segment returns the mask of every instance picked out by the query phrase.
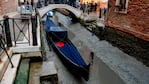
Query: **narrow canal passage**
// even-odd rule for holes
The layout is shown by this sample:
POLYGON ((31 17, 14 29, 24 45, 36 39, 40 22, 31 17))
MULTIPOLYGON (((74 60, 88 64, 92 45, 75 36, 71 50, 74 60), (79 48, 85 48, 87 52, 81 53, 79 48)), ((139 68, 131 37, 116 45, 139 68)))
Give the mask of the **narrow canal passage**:
MULTIPOLYGON (((120 79, 118 75, 117 75, 111 70, 110 70, 108 66, 102 62, 99 58, 95 56, 93 63, 90 67, 90 76, 89 81, 86 81, 82 79, 79 79, 73 76, 67 69, 59 59, 58 56, 52 51, 54 50, 50 51, 49 46, 45 38, 45 49, 46 51, 45 62, 52 61, 55 63, 58 71, 58 79, 60 84, 111 84, 109 83, 116 84, 124 84, 124 82, 120 79)), ((85 38, 91 39, 89 38, 92 37, 92 34, 83 28, 84 27, 79 24, 81 23, 75 23, 71 22, 71 18, 65 16, 58 12, 56 12, 54 17, 53 18, 58 20, 54 22, 60 22, 60 23, 65 26, 60 26, 64 28, 68 31, 68 34, 70 39, 75 45, 78 49, 80 53, 88 64, 90 61, 90 52, 92 51, 89 47, 89 46, 84 43, 78 36, 80 33, 88 33, 89 37, 86 36, 85 38), (76 35, 77 33, 78 35, 76 35)), ((42 66, 42 62, 32 62, 30 66, 30 75, 29 84, 39 84, 39 78, 42 66)), ((94 41, 98 41, 96 38, 95 40, 91 40, 94 41)))
MULTIPOLYGON (((148 72, 148 68, 147 68, 137 61, 121 51, 117 48, 112 46, 111 44, 104 40, 100 40, 94 35, 83 27, 80 23, 77 22, 73 23, 71 18, 65 16, 60 13, 56 12, 54 17, 53 18, 55 19, 55 23, 68 31, 68 34, 70 39, 75 45, 78 49, 80 53, 88 64, 91 60, 90 59, 90 52, 93 51, 95 55, 93 62, 90 67, 90 74, 89 81, 85 81, 84 79, 79 79, 73 76, 66 68, 53 50, 51 52, 45 36, 44 38, 44 42, 45 52, 44 59, 43 61, 41 60, 37 61, 37 59, 33 60, 34 59, 27 60, 29 59, 21 59, 23 60, 20 66, 20 71, 17 72, 22 73, 17 77, 19 82, 15 83, 16 84, 27 84, 28 81, 29 83, 30 84, 40 84, 40 77, 43 66, 43 62, 45 63, 47 62, 51 62, 51 61, 55 63, 58 73, 58 83, 61 84, 139 84, 148 84, 148 78, 149 74, 148 73, 144 74, 146 72, 148 72), (141 78, 140 79, 140 74, 143 74, 141 78), (61 24, 58 23, 60 22, 61 24), (23 79, 24 81, 21 80, 23 79)), ((50 84, 47 80, 44 84, 50 84)), ((44 67, 45 69, 48 67, 44 67)))

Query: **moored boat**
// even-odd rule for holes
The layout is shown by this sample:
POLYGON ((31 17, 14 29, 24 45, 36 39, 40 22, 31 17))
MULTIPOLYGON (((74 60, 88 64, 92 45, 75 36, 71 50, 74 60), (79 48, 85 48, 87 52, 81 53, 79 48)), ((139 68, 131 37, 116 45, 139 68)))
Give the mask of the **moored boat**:
POLYGON ((58 55, 59 57, 62 61, 65 66, 66 64, 66 66, 73 74, 74 75, 78 77, 82 77, 86 80, 89 80, 89 66, 91 65, 87 64, 86 63, 75 46, 73 44, 67 37, 68 37, 67 31, 64 30, 60 27, 54 24, 54 23, 48 16, 46 19, 45 25, 46 29, 46 33, 47 39, 49 43, 50 46, 52 43, 52 46, 54 50, 58 55))

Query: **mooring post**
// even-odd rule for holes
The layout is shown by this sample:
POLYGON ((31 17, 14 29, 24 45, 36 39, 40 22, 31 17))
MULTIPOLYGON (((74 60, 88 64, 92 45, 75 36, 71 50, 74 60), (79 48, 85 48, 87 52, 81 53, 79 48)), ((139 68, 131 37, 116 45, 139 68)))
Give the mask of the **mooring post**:
POLYGON ((90 53, 90 61, 91 59, 90 63, 93 64, 94 56, 94 52, 92 50, 90 53))
POLYGON ((36 28, 37 30, 37 26, 36 17, 37 19, 36 15, 35 15, 31 17, 32 27, 32 32, 33 42, 33 46, 36 46, 37 44, 37 33, 36 28))
POLYGON ((4 15, 3 19, 4 17, 4 24, 3 22, 5 29, 6 39, 7 47, 12 47, 11 32, 10 31, 9 21, 9 17, 6 15, 4 15))

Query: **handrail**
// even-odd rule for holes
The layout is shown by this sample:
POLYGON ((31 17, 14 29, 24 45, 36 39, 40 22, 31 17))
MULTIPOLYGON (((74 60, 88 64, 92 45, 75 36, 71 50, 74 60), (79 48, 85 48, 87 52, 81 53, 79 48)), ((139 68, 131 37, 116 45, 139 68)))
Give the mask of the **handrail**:
POLYGON ((22 18, 17 18, 17 19, 16 18, 11 18, 12 19, 12 25, 13 25, 13 36, 14 36, 15 47, 17 43, 16 41, 18 41, 21 35, 22 34, 28 42, 30 46, 30 34, 29 33, 30 32, 29 30, 30 30, 29 25, 30 24, 30 19, 24 19, 24 20, 28 20, 24 23, 21 26, 18 24, 16 20, 20 20, 21 22, 22 18), (25 28, 28 33, 28 35, 26 35, 24 31, 25 31, 25 28), (18 32, 19 34, 16 34, 18 32), (17 31, 17 30, 19 30, 17 31), (27 30, 28 30, 28 31, 27 30), (18 31, 19 31, 19 32, 18 31))
POLYGON ((14 66, 9 55, 5 46, 5 45, 2 35, 0 33, 0 48, 3 49, 6 54, 8 58, 10 63, 11 63, 11 67, 13 68, 14 66))
POLYGON ((38 45, 37 44, 37 34, 36 36, 37 32, 36 34, 37 30, 37 14, 34 15, 34 16, 27 18, 22 18, 24 17, 18 18, 9 18, 8 16, 4 16, 2 21, 1 19, 0 22, 0 33, 4 39, 4 43, 8 45, 5 46, 8 47, 16 46, 16 44, 21 44, 28 43, 30 47, 30 43, 31 44, 34 46, 38 45), (30 35, 32 35, 33 39, 33 41, 31 41, 30 35), (23 38, 26 41, 22 41, 23 38), (11 44, 14 42, 14 45, 11 44), (12 37, 12 41, 11 39, 12 37), (31 43, 32 42, 34 43, 31 43))
POLYGON ((8 18, 11 19, 20 20, 24 19, 22 20, 28 20, 32 18, 26 18, 22 17, 20 18, 8 18))
MULTIPOLYGON (((14 47, 16 46, 17 42, 18 41, 19 41, 18 44, 22 44, 26 42, 30 43, 29 44, 29 47, 31 43, 29 42, 31 42, 30 39, 31 35, 30 37, 31 34, 33 38, 33 42, 32 44, 33 46, 37 46, 37 23, 38 25, 37 20, 37 15, 34 15, 34 16, 27 18, 9 18, 8 16, 4 16, 3 20, 0 20, 0 56, 1 56, 2 56, 3 52, 7 55, 8 59, 11 64, 12 69, 14 66, 11 60, 11 56, 9 56, 7 49, 10 49, 8 48, 13 46, 14 47), (17 40, 19 39, 19 35, 22 34, 21 38, 22 40, 22 36, 24 40, 25 38, 25 41, 20 40, 22 41, 17 40), (14 41, 15 46, 13 44, 12 46, 12 41, 14 41), (21 21, 26 20, 23 22, 21 21), (13 38, 11 41, 12 36, 13 38), (18 23, 19 22, 21 23, 18 23)), ((0 57, 0 63, 1 61, 1 57, 0 57)))

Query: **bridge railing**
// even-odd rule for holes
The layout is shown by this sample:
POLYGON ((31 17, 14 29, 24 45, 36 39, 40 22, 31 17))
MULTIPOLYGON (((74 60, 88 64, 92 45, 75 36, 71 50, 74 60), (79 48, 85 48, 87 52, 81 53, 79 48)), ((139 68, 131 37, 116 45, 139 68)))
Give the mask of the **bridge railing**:
MULTIPOLYGON (((2 21, 1 19, 0 22, 0 32, 1 40, 2 40, 0 44, 2 45, 2 42, 4 46, 2 47, 5 47, 7 49, 10 47, 17 47, 17 44, 28 44, 30 47, 31 45, 36 46, 37 44, 37 32, 36 34, 37 30, 37 15, 35 14, 36 15, 29 17, 31 18, 9 18, 8 16, 4 16, 2 21)), ((3 50, 3 48, 0 48, 0 52, 4 51, 3 50)), ((0 55, 1 57, 1 53, 0 55)))
MULTIPOLYGON (((8 22, 8 18, 5 16, 4 15, 4 20, 1 20, 0 23, 0 56, 1 56, 3 51, 5 52, 8 58, 10 63, 11 63, 13 69, 13 67, 14 67, 12 63, 11 59, 7 51, 7 48, 12 46, 11 39, 12 38, 7 38, 10 36, 10 32, 9 29, 10 31, 8 23, 6 22, 8 22)), ((1 61, 1 57, 0 58, 0 63, 1 61)))
POLYGON ((14 39, 12 39, 14 42, 15 47, 17 44, 23 44, 28 43, 30 46, 30 25, 29 27, 30 23, 30 19, 28 18, 10 18, 10 22, 11 20, 10 25, 12 25, 12 30, 11 34, 12 32, 12 38, 14 39), (21 40, 27 40, 25 41, 21 42, 23 41, 21 40), (23 21, 25 22, 20 22, 23 21))
POLYGON ((7 51, 10 47, 18 47, 15 45, 20 44, 24 44, 26 41, 29 45, 30 47, 31 43, 31 37, 33 38, 32 41, 33 43, 32 44, 33 46, 37 46, 37 32, 36 34, 37 30, 37 15, 34 16, 30 17, 32 18, 9 18, 8 16, 4 16, 3 20, 0 20, 0 63, 1 61, 3 51, 7 56, 12 66, 12 68, 14 67, 10 57, 7 51), (25 42, 24 40, 25 38, 25 42))
POLYGON ((0 33, 5 39, 5 41, 7 45, 7 47, 12 47, 13 45, 12 43, 14 42, 14 46, 16 46, 18 44, 23 44, 28 43, 30 45, 37 45, 36 31, 37 29, 37 15, 33 16, 30 17, 32 18, 10 18, 7 16, 4 17, 4 20, 2 20, 3 24, 0 24, 1 29, 0 31, 3 31, 1 32, 0 33), (31 40, 32 40, 32 42, 34 43, 31 43, 31 40), (30 38, 33 38, 33 41, 32 39, 30 38))
POLYGON ((38 9, 38 12, 41 18, 42 17, 43 18, 46 13, 50 10, 52 10, 58 8, 64 8, 70 11, 78 18, 80 18, 82 14, 82 11, 72 6, 65 4, 49 4, 48 6, 44 7, 38 9))

